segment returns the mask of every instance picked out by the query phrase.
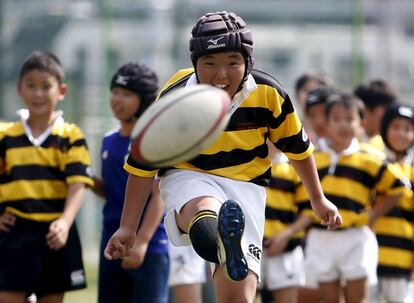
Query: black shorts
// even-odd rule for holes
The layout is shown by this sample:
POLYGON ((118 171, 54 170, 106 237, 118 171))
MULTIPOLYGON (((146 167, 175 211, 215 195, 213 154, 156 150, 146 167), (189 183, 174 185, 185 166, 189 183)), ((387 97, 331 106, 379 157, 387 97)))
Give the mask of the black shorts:
POLYGON ((50 223, 41 223, 17 218, 15 226, 12 227, 10 233, 0 232, 0 291, 14 291, 30 293, 35 293, 39 297, 50 294, 65 292, 65 291, 86 288, 86 283, 85 274, 82 260, 80 239, 75 224, 71 227, 66 245, 58 251, 51 250, 47 245, 46 236, 50 223))

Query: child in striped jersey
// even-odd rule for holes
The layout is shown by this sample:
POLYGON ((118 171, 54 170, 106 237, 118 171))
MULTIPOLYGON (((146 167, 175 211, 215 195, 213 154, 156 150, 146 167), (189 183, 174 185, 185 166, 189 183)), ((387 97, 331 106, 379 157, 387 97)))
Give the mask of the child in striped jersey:
MULTIPOLYGON (((312 206, 328 228, 337 228, 341 223, 341 218, 336 207, 325 197, 320 186, 312 154, 313 148, 296 114, 288 95, 274 78, 263 72, 253 69, 252 44, 251 32, 242 18, 231 12, 217 12, 203 15, 193 28, 190 43, 190 49, 193 68, 181 70, 168 81, 160 95, 166 94, 179 87, 196 85, 200 83, 213 85, 226 91, 232 99, 231 118, 226 129, 211 146, 195 158, 161 171, 160 189, 167 211, 165 222, 169 238, 175 246, 192 245, 201 257, 212 263, 213 278, 218 302, 253 302, 256 291, 257 281, 260 276, 260 262, 264 224, 265 190, 263 186, 269 182, 271 164, 266 143, 268 139, 289 157, 310 194, 312 206)), ((130 174, 127 186, 125 202, 120 227, 108 242, 105 252, 107 259, 116 259, 127 255, 133 242, 136 227, 157 170, 144 167, 129 157, 124 167, 130 174)))
POLYGON ((5 129, 0 132, 0 212, 7 218, 0 233, 0 302, 23 302, 26 295, 35 292, 39 302, 59 303, 63 301, 64 291, 85 288, 86 283, 81 254, 81 246, 75 223, 75 218, 82 204, 86 186, 94 185, 90 173, 90 156, 83 133, 78 126, 64 121, 61 112, 56 110, 57 105, 63 100, 67 90, 63 69, 59 60, 55 55, 42 51, 35 51, 28 56, 21 69, 18 85, 18 92, 27 109, 22 116, 20 121, 12 123, 5 129))
MULTIPOLYGON (((313 273, 319 284, 322 300, 327 303, 338 302, 341 282, 345 282, 345 297, 348 302, 365 302, 367 298, 367 278, 372 276, 375 269, 377 251, 376 240, 368 225, 381 215, 390 210, 397 202, 406 189, 405 185, 401 181, 401 172, 393 166, 385 162, 383 157, 379 157, 362 149, 356 137, 360 128, 363 115, 362 103, 356 97, 338 92, 329 97, 326 106, 327 128, 327 138, 319 141, 319 145, 314 155, 324 193, 339 208, 343 218, 343 223, 339 231, 322 231, 316 223, 310 230, 307 238, 306 251, 306 266, 313 269, 313 273), (370 210, 369 208, 373 192, 377 198, 381 195, 381 204, 377 201, 370 210), (331 243, 329 247, 322 246, 325 243, 331 243)), ((309 207, 306 193, 302 185, 298 190, 299 208, 306 212, 309 207)))
POLYGON ((381 125, 381 136, 385 145, 385 151, 387 156, 387 160, 394 163, 401 168, 408 183, 411 183, 411 188, 407 190, 403 197, 391 211, 377 219, 373 227, 375 233, 379 244, 379 259, 377 271, 378 277, 378 283, 376 288, 371 297, 371 303, 380 302, 381 295, 388 303, 395 302, 409 303, 413 301, 413 294, 411 278, 411 273, 414 263, 414 247, 413 243, 414 235, 414 200, 412 186, 414 179, 414 167, 413 152, 411 148, 414 142, 414 109, 410 106, 399 104, 394 104, 388 108, 383 117, 381 125))
POLYGON ((269 149, 275 152, 271 152, 272 162, 272 174, 267 192, 266 209, 265 214, 264 245, 264 251, 262 259, 262 280, 261 287, 263 287, 262 296, 262 301, 267 302, 265 298, 266 290, 271 290, 273 299, 269 302, 297 302, 298 298, 298 288, 304 284, 305 275, 304 270, 304 258, 302 248, 300 244, 304 236, 304 229, 314 220, 311 216, 299 214, 296 204, 296 191, 300 183, 300 179, 294 169, 289 163, 286 157, 269 144, 269 149))

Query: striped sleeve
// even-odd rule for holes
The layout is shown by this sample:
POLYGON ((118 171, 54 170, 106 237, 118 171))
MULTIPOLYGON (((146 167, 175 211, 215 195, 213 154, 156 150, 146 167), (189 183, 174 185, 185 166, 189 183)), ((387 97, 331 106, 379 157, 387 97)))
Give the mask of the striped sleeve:
POLYGON ((277 148, 283 152, 289 159, 296 160, 301 160, 305 159, 311 155, 314 149, 305 131, 288 95, 275 89, 273 93, 276 95, 268 100, 276 100, 276 104, 273 107, 273 115, 270 122, 270 138, 277 148))

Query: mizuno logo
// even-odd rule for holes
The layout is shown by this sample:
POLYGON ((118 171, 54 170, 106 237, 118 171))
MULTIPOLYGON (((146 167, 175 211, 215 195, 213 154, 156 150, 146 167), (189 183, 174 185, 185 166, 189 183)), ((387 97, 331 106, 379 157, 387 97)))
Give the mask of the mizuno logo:
POLYGON ((129 77, 127 76, 118 75, 115 81, 115 83, 122 85, 127 85, 128 83, 129 77))
POLYGON ((256 258, 258 260, 262 259, 261 258, 261 251, 262 253, 261 249, 256 246, 252 244, 249 244, 248 251, 249 249, 250 254, 256 258))
POLYGON ((218 41, 223 38, 225 37, 223 36, 220 37, 216 39, 211 39, 206 42, 210 42, 214 45, 217 45, 218 41))

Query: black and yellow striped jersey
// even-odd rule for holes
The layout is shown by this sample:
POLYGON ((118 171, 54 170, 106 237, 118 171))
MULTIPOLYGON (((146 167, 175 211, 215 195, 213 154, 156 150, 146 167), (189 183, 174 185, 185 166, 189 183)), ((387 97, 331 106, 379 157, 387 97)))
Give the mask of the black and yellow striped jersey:
POLYGON ((396 276, 410 278, 412 268, 414 264, 414 197, 412 187, 414 180, 414 164, 411 158, 402 164, 398 163, 394 163, 399 166, 407 179, 411 184, 411 188, 406 191, 403 197, 392 210, 385 215, 377 219, 374 225, 374 231, 376 234, 379 246, 378 276, 396 276))
MULTIPOLYGON (((231 116, 230 120, 225 130, 210 147, 201 152, 199 156, 189 161, 178 164, 174 168, 192 170, 204 172, 237 180, 252 182, 261 185, 267 185, 271 174, 271 162, 268 156, 267 138, 274 142, 277 148, 286 154, 288 158, 298 160, 308 158, 313 150, 312 146, 295 111, 289 96, 273 77, 263 72, 252 70, 248 80, 256 84, 256 89, 252 90, 231 116)), ((165 94, 176 88, 186 86, 187 82, 194 73, 193 68, 180 71, 171 78, 163 89, 161 95, 165 94)), ((133 160, 130 155, 124 167, 129 173, 144 177, 150 177, 155 175, 158 171, 145 169, 133 160)))
MULTIPOLYGON (((371 206, 372 198, 374 193, 378 195, 396 195, 403 194, 407 188, 401 180, 402 174, 400 170, 391 164, 386 162, 384 158, 361 147, 360 143, 354 140, 348 150, 342 154, 336 154, 332 151, 318 147, 314 154, 315 160, 323 191, 326 197, 337 206, 342 216, 343 222, 340 229, 363 226, 368 224, 368 218, 366 210, 371 206)), ((298 187, 299 210, 312 214, 309 198, 303 185, 298 187)), ((314 227, 321 227, 319 224, 314 227)))
MULTIPOLYGON (((296 203, 296 192, 298 187, 301 183, 300 179, 293 167, 287 162, 280 162, 272 165, 272 172, 269 187, 266 188, 267 196, 265 214, 265 219, 264 238, 266 239, 271 237, 276 234, 281 232, 294 222, 295 222, 298 217, 298 209, 296 203)), ((304 236, 304 232, 298 232, 290 239, 286 248, 285 251, 290 251, 300 244, 301 240, 304 236)))
POLYGON ((26 135, 24 125, 21 121, 13 123, 8 127, 0 131, 0 214, 6 209, 20 217, 36 221, 52 221, 61 215, 67 195, 68 183, 83 183, 87 185, 93 185, 90 175, 90 167, 91 161, 90 156, 83 133, 76 125, 67 123, 59 119, 53 124, 50 135, 38 146, 34 145, 26 135))

